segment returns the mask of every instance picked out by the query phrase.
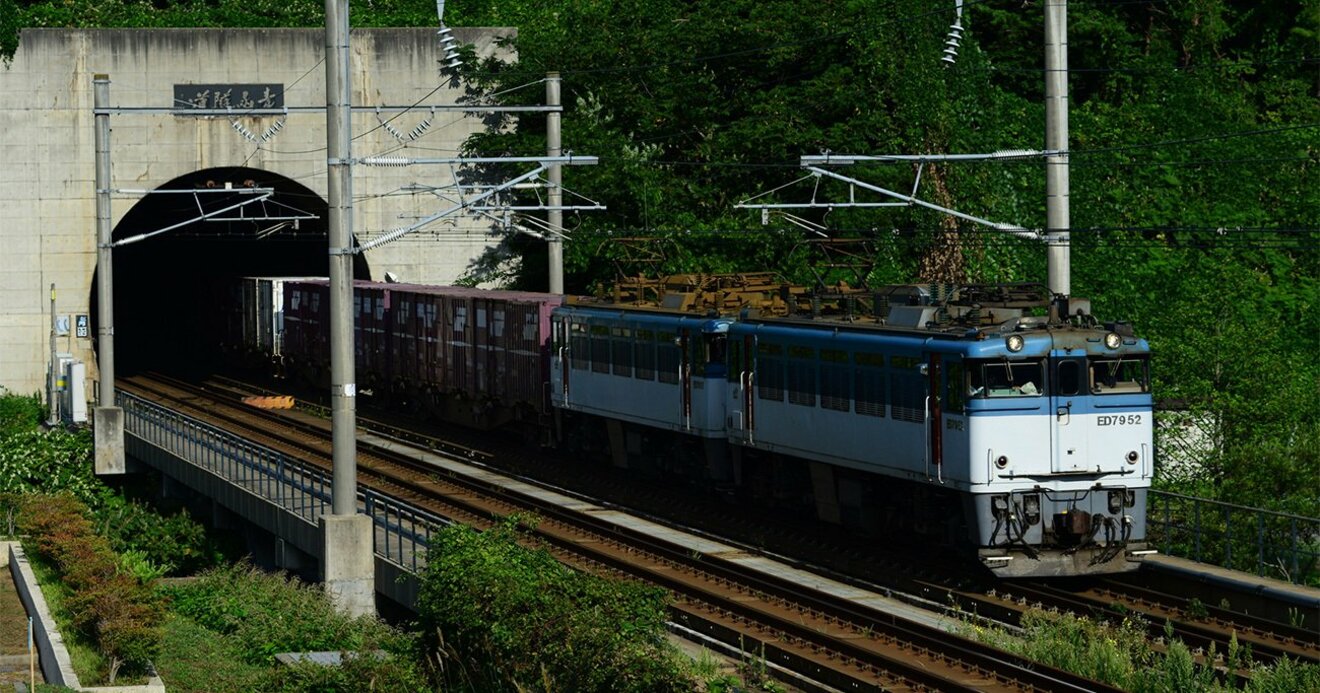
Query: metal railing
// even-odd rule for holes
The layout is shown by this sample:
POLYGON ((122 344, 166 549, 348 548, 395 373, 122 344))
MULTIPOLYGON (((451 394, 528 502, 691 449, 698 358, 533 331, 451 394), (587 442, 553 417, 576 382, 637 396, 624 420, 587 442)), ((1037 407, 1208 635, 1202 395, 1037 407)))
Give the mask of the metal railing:
MULTIPOLYGON (((331 511, 332 475, 325 470, 248 441, 234 434, 129 393, 118 392, 116 399, 124 414, 125 431, 190 463, 243 488, 311 524, 317 523, 320 516, 331 511)), ((359 511, 372 518, 375 528, 373 539, 376 554, 415 574, 425 565, 425 553, 433 533, 450 521, 369 489, 358 491, 359 511)))
POLYGON ((1306 517, 1151 489, 1148 498, 1147 518, 1148 540, 1163 553, 1241 571, 1307 585, 1320 586, 1320 518, 1306 517))

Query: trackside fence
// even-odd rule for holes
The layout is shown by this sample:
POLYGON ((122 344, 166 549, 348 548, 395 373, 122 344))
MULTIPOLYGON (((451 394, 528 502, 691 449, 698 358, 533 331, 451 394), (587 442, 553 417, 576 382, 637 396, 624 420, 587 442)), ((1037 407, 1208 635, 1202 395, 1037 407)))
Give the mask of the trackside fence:
MULTIPOLYGON (((331 512, 332 474, 322 469, 245 440, 238 436, 134 395, 117 391, 117 403, 123 410, 125 431, 190 463, 224 479, 315 526, 320 516, 331 512)), ((414 574, 424 567, 425 553, 434 532, 448 524, 448 520, 415 508, 369 489, 358 491, 358 510, 371 518, 375 526, 374 549, 377 555, 414 574)))
POLYGON ((1151 489, 1148 498, 1147 520, 1148 540, 1163 553, 1241 571, 1306 585, 1320 586, 1320 519, 1288 514, 1151 489))

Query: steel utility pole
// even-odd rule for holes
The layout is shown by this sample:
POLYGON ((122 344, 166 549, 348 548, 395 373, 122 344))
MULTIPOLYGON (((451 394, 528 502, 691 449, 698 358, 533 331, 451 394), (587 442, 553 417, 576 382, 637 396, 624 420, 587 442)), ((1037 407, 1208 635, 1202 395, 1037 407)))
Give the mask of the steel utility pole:
POLYGON ((115 394, 114 315, 111 209, 111 178, 109 100, 110 78, 105 74, 94 74, 95 172, 97 226, 98 326, 98 360, 99 382, 97 406, 93 414, 94 438, 94 469, 96 474, 122 474, 126 472, 122 410, 116 406, 115 394))
POLYGON ((325 0, 326 32, 326 106, 330 321, 332 448, 333 471, 331 515, 320 517, 323 540, 322 565, 326 590, 339 609, 355 616, 375 612, 373 524, 371 518, 357 514, 356 490, 356 442, 353 286, 351 136, 351 92, 348 0, 325 0))
POLYGON ((1048 286, 1051 292, 1068 296, 1070 292, 1070 241, 1068 111, 1067 8, 1065 0, 1046 0, 1044 8, 1045 26, 1045 66, 1046 126, 1045 149, 1061 153, 1046 157, 1047 227, 1047 266, 1048 286))
MULTIPOLYGON (((564 293, 563 278, 563 241, 562 230, 563 226, 562 193, 562 165, 552 163, 547 170, 547 177, 549 188, 547 200, 549 209, 547 215, 548 233, 547 233, 549 264, 549 293, 560 294, 564 293)), ((561 104, 561 79, 558 72, 549 72, 546 78, 546 105, 553 108, 546 114, 547 134, 547 157, 558 157, 562 155, 561 132, 561 112, 557 109, 561 104)))
POLYGON ((109 93, 110 81, 107 74, 94 75, 94 86, 96 167, 95 171, 98 261, 98 354, 99 388, 98 406, 114 407, 115 401, 114 318, 111 210, 110 188, 111 184, 110 135, 109 114, 100 112, 109 106, 109 93))

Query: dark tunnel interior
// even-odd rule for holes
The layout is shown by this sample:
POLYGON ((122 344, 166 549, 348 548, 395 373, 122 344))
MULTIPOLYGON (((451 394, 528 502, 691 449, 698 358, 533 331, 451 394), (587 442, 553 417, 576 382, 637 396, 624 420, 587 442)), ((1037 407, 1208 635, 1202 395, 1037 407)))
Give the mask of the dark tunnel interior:
MULTIPOLYGON (((188 376, 212 373, 218 368, 221 320, 216 319, 218 302, 232 279, 245 276, 325 276, 329 273, 326 222, 327 203, 321 196, 297 182, 277 174, 249 168, 215 168, 182 176, 156 189, 160 191, 142 197, 115 227, 113 237, 116 242, 194 220, 181 227, 113 249, 115 369, 117 378, 151 370, 188 376), (275 191, 268 199, 225 210, 255 197, 251 188, 269 188, 275 191), (195 220, 205 214, 213 214, 209 219, 195 220)), ((101 325, 97 291, 100 267, 92 285, 90 302, 93 327, 101 325)), ((355 255, 354 278, 367 279, 370 274, 363 255, 355 255)))

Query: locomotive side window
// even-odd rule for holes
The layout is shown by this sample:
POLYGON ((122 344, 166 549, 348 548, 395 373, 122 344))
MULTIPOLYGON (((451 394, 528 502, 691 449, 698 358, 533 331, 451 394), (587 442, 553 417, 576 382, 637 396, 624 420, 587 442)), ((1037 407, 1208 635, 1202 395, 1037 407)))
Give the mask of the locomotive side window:
POLYGON ((820 351, 820 381, 821 408, 846 412, 850 410, 851 397, 850 388, 851 374, 849 355, 847 351, 826 349, 820 351))
POLYGON ((650 330, 637 330, 634 343, 635 357, 635 378, 654 381, 656 366, 656 356, 655 333, 650 330))
POLYGON ((761 343, 757 346, 757 358, 756 379, 758 386, 758 395, 760 399, 778 401, 783 401, 784 377, 784 362, 782 345, 761 343))
POLYGON ((809 347, 790 347, 788 363, 788 398, 790 403, 806 406, 816 406, 816 369, 815 350, 809 347))
POLYGON ((896 420, 917 423, 925 422, 925 415, 927 382, 919 369, 922 360, 914 357, 893 356, 890 361, 892 371, 891 378, 891 405, 892 417, 896 420))
POLYGON ((632 337, 632 330, 624 327, 617 327, 612 329, 612 346, 613 374, 628 377, 632 377, 632 354, 633 350, 632 337))
POLYGON ((591 325, 590 330, 590 354, 592 371, 598 373, 608 373, 610 368, 610 339, 609 328, 604 325, 591 325))
POLYGON ((679 379, 678 371, 681 363, 681 352, 674 333, 666 332, 657 332, 657 374, 660 382, 675 384, 679 379))
POLYGON ((854 354, 856 389, 856 413, 863 415, 885 417, 886 395, 886 380, 884 368, 885 364, 883 355, 862 353, 854 354))
POLYGON ((1148 358, 1143 357, 1109 358, 1090 358, 1090 383, 1092 392, 1097 395, 1143 393, 1149 392, 1148 358))
POLYGON ((1038 361, 1018 362, 1005 360, 993 361, 971 362, 969 366, 969 395, 973 397, 1008 397, 1037 396, 1042 393, 1044 382, 1042 363, 1038 361))

